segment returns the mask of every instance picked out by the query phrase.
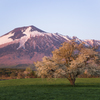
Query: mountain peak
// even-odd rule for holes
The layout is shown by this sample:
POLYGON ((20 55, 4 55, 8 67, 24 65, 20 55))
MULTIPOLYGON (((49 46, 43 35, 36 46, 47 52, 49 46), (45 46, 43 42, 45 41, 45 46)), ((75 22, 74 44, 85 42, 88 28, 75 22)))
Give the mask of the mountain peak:
POLYGON ((28 26, 28 28, 31 27, 31 31, 30 29, 31 33, 32 31, 36 31, 46 33, 46 32, 32 25, 30 26, 28 26))
POLYGON ((4 35, 0 37, 1 43, 0 41, 0 45, 3 44, 10 42, 11 42, 16 39, 21 39, 23 37, 28 39, 30 36, 35 36, 41 34, 42 36, 42 33, 46 33, 46 32, 32 25, 31 26, 27 26, 21 27, 16 28, 4 35))
POLYGON ((11 31, 13 33, 20 32, 24 32, 27 28, 31 27, 30 28, 31 33, 32 31, 45 32, 46 34, 46 32, 32 25, 31 26, 27 26, 21 27, 16 28, 11 31))

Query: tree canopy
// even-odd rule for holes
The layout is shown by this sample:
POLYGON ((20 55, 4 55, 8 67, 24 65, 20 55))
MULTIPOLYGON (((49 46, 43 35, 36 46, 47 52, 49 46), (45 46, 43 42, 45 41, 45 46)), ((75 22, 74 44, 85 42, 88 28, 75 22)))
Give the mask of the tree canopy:
POLYGON ((71 85, 75 85, 75 81, 77 76, 83 73, 93 75, 97 75, 98 73, 98 76, 100 71, 98 65, 96 63, 98 59, 98 53, 93 50, 95 49, 91 48, 87 48, 83 45, 85 44, 77 44, 76 42, 72 41, 68 42, 67 44, 67 42, 63 43, 62 46, 57 49, 56 49, 53 51, 52 52, 53 56, 51 57, 43 57, 42 61, 39 61, 35 62, 35 65, 37 69, 37 75, 43 78, 49 78, 58 77, 62 77, 66 78, 70 81, 71 85))

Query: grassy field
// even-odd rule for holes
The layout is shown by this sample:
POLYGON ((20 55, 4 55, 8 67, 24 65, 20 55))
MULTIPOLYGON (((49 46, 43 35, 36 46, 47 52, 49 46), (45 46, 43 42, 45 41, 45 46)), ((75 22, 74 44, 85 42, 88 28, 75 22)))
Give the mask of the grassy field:
POLYGON ((100 78, 77 78, 75 87, 70 86, 70 84, 68 80, 66 79, 50 79, 52 80, 36 78, 32 79, 20 79, 6 80, 0 81, 0 100, 100 100, 100 78))

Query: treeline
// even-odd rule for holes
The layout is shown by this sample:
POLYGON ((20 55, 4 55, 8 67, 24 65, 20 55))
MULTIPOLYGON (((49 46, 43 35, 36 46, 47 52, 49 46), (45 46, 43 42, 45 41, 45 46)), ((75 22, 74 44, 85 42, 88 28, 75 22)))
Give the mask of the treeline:
POLYGON ((34 71, 29 67, 25 68, 27 69, 20 69, 6 68, 0 68, 0 79, 14 79, 27 78, 36 78, 37 77, 35 73, 35 71, 34 71))
POLYGON ((77 78, 99 78, 100 76, 100 75, 92 75, 82 74, 77 76, 79 77, 77 78))
MULTIPOLYGON (((13 68, 15 69, 11 68, 0 68, 0 80, 5 79, 15 79, 28 78, 38 78, 36 74, 35 75, 35 71, 34 71, 29 67, 25 68, 27 69, 17 69, 13 68)), ((94 76, 83 74, 82 74, 77 77, 79 78, 87 78, 100 77, 100 76, 94 76)), ((60 77, 59 76, 59 78, 60 78, 60 77)))
POLYGON ((6 65, 0 64, 0 68, 4 68, 17 69, 24 69, 28 67, 29 67, 33 70, 35 70, 35 68, 34 64, 24 64, 12 65, 6 65))

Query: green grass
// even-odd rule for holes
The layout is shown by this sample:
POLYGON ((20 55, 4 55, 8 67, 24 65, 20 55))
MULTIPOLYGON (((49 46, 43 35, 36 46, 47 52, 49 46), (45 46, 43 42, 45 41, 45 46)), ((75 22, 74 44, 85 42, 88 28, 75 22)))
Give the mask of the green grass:
POLYGON ((100 100, 100 78, 77 78, 75 87, 70 86, 70 84, 68 80, 66 79, 52 79, 50 80, 37 78, 35 79, 18 79, 8 80, 0 81, 0 100, 100 100))

